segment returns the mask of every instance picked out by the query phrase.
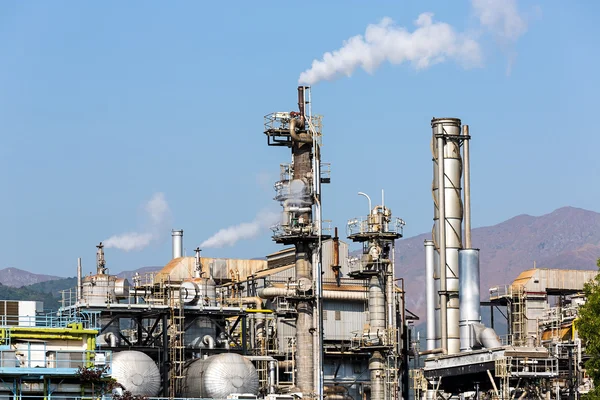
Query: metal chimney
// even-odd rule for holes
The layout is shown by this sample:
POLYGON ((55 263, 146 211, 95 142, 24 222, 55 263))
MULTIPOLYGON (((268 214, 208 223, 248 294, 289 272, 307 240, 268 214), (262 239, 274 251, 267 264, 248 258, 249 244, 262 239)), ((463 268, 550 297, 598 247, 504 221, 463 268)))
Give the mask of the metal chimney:
POLYGON ((183 230, 172 230, 172 257, 173 259, 182 257, 183 255, 183 230))

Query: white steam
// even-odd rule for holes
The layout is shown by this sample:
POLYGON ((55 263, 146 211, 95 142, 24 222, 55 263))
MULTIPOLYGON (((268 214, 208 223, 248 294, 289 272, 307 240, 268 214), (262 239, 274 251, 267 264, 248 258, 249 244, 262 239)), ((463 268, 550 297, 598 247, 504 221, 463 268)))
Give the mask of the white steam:
POLYGON ((219 231, 200 245, 201 248, 219 248, 234 245, 238 240, 249 239, 255 237, 263 230, 275 224, 280 219, 280 213, 264 210, 259 212, 253 221, 243 223, 219 230, 219 231))
MULTIPOLYGON (((420 70, 442 62, 455 61, 464 68, 478 67, 482 65, 482 52, 474 34, 459 33, 449 24, 433 20, 433 13, 422 13, 415 22, 416 29, 410 33, 406 28, 397 26, 389 17, 383 18, 380 23, 368 25, 364 35, 357 35, 345 41, 340 49, 325 53, 321 60, 314 60, 310 68, 301 73, 298 83, 311 85, 324 80, 331 80, 344 75, 349 77, 356 69, 361 68, 371 75, 382 63, 387 62, 396 65, 409 62, 415 69, 420 70)), ((519 12, 516 0, 471 0, 472 9, 481 27, 495 35, 506 44, 514 42, 527 31, 527 24, 519 12)))
POLYGON ((519 13, 516 0, 471 0, 472 7, 481 25, 500 37, 511 41, 515 41, 527 31, 527 25, 524 19, 519 13))
POLYGON ((152 197, 143 207, 145 213, 147 218, 147 228, 142 230, 142 232, 130 232, 112 236, 103 242, 106 248, 116 248, 125 251, 140 250, 146 247, 159 238, 160 232, 166 229, 171 213, 167 202, 163 193, 155 193, 152 197))
POLYGON ((404 28, 396 26, 392 20, 387 17, 377 24, 372 24, 367 27, 364 37, 360 35, 355 36, 344 42, 342 47, 332 53, 325 53, 322 60, 314 60, 310 69, 301 73, 298 83, 311 85, 323 80, 330 80, 342 75, 350 76, 359 67, 371 73, 385 61, 395 64, 409 62, 417 69, 424 69, 436 64, 450 59, 455 61, 466 68, 479 66, 481 62, 481 51, 478 43, 466 35, 458 33, 448 24, 440 22, 434 22, 432 13, 422 13, 415 22, 417 28, 411 33, 404 28))

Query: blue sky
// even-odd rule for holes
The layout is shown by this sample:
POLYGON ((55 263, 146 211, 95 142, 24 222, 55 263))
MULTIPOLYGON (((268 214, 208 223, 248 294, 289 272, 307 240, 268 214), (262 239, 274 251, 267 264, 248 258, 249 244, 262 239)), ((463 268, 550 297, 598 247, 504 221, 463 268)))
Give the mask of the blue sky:
MULTIPOLYGON (((592 1, 520 1, 515 4, 527 30, 513 38, 483 25, 469 0, 462 1, 298 2, 100 2, 1 2, 0 9, 0 176, 3 194, 0 198, 0 268, 15 267, 39 273, 74 276, 77 257, 82 257, 86 271, 94 269, 95 244, 116 234, 154 230, 151 245, 138 251, 106 250, 111 273, 165 263, 170 259, 170 228, 183 228, 187 254, 220 229, 252 220, 262 209, 277 209, 271 184, 278 178, 279 164, 290 161, 287 149, 267 147, 262 129, 264 114, 295 109, 297 77, 325 53, 339 49, 347 38, 364 34, 367 26, 388 17, 411 32, 418 16, 425 11, 476 40, 481 51, 481 65, 465 69, 452 59, 418 70, 409 63, 394 65, 385 62, 370 75, 358 67, 351 76, 313 84, 313 112, 324 115, 323 161, 332 163, 332 183, 323 189, 324 216, 344 231, 347 219, 366 213, 366 200, 355 193, 362 190, 375 198, 385 188, 387 205, 406 221, 405 236, 413 236, 432 229, 430 122, 431 117, 458 117, 471 127, 473 226, 489 226, 521 213, 540 215, 566 205, 600 211, 599 160, 600 135, 594 132, 599 87, 596 16, 600 6, 592 1), (161 192, 171 213, 153 226, 142 205, 161 192)), ((234 246, 204 250, 204 256, 244 258, 257 257, 278 249, 265 229, 255 238, 237 242, 234 246)))

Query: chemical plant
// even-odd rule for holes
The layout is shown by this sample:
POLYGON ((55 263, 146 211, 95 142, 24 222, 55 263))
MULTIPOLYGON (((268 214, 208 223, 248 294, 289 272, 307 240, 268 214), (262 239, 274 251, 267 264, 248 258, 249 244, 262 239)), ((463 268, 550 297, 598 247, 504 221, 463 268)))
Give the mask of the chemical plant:
POLYGON ((282 206, 281 219, 272 229, 272 238, 282 249, 261 259, 246 260, 204 257, 199 247, 193 256, 183 256, 183 230, 172 230, 172 260, 158 272, 134 276, 130 281, 110 274, 110 258, 101 242, 96 247, 96 274, 83 276, 81 258, 77 266, 77 287, 63 293, 62 308, 52 315, 42 316, 36 302, 4 302, 4 314, 0 330, 0 397, 8 399, 73 399, 121 396, 126 393, 154 398, 250 399, 289 400, 297 398, 334 400, 481 399, 575 399, 593 387, 583 368, 587 353, 574 325, 578 307, 586 301, 582 294, 583 284, 596 276, 596 271, 531 269, 520 274, 512 284, 491 288, 481 302, 479 250, 472 247, 471 234, 469 128, 456 118, 435 118, 431 121, 433 172, 433 228, 431 240, 425 240, 423 267, 426 278, 426 336, 425 349, 411 339, 411 329, 418 317, 406 309, 401 265, 395 265, 395 244, 402 238, 404 221, 393 214, 381 192, 381 203, 373 206, 368 195, 368 214, 348 220, 346 228, 347 242, 340 239, 337 227, 332 230, 322 216, 322 184, 330 184, 330 166, 321 159, 322 117, 312 114, 311 87, 299 86, 297 111, 269 113, 263 120, 267 145, 291 152, 291 161, 280 165, 280 179, 275 184, 275 200, 282 206), (497 335, 493 322, 488 327, 482 323, 481 306, 500 310, 507 320, 508 335, 497 335), (350 251, 350 243, 357 243, 358 251, 350 251))

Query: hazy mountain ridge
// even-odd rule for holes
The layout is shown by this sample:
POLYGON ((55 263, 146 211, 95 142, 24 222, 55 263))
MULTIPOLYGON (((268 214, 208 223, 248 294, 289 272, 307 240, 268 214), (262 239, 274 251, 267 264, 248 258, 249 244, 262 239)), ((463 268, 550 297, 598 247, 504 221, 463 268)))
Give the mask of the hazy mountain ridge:
MULTIPOLYGON (((572 207, 564 207, 538 217, 527 215, 519 215, 496 225, 473 229, 473 247, 480 249, 481 265, 481 294, 484 299, 488 297, 488 291, 491 286, 509 284, 514 280, 521 271, 534 267, 534 261, 537 268, 583 269, 596 269, 596 259, 600 257, 600 213, 572 207)), ((396 248, 397 276, 406 278, 407 307, 424 318, 424 255, 423 240, 431 238, 431 232, 406 239, 398 240, 396 248)))
POLYGON ((10 267, 8 268, 0 269, 0 284, 11 287, 20 287, 53 280, 62 279, 62 277, 49 275, 32 273, 27 271, 16 268, 10 267))
MULTIPOLYGON (((564 207, 538 217, 522 214, 496 225, 473 229, 473 246, 481 250, 481 293, 483 299, 487 298, 489 287, 497 285, 510 284, 521 271, 534 267, 534 261, 537 268, 586 269, 596 270, 596 261, 600 256, 600 213, 572 207, 564 207)), ((432 237, 429 232, 398 241, 396 246, 397 276, 404 278, 407 295, 407 308, 421 317, 421 322, 425 316, 424 250, 423 241, 432 237)), ((55 276, 36 274, 14 268, 6 268, 0 271, 0 283, 6 286, 20 287, 63 278, 55 276)), ((132 278, 137 271, 142 277, 163 268, 156 265, 119 273, 118 277, 127 278, 132 282, 132 278)))

